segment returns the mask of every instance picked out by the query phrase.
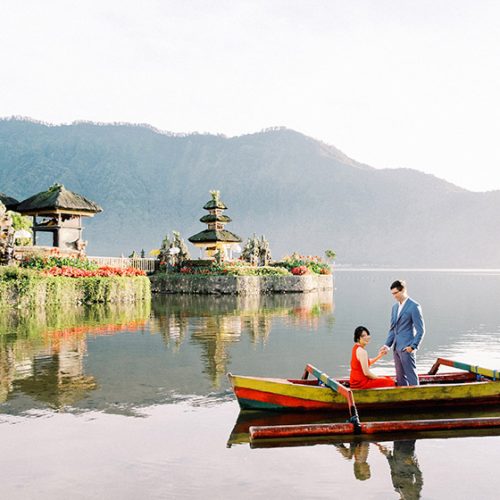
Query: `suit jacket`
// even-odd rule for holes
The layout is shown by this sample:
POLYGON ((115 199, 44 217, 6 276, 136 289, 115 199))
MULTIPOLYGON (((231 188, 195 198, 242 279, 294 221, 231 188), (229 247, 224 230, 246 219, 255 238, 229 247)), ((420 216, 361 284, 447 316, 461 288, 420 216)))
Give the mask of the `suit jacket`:
POLYGON ((408 297, 399 316, 397 316, 399 304, 394 304, 391 313, 391 325, 385 345, 391 347, 394 343, 394 350, 402 350, 410 345, 415 350, 418 348, 425 334, 425 325, 420 304, 408 297))

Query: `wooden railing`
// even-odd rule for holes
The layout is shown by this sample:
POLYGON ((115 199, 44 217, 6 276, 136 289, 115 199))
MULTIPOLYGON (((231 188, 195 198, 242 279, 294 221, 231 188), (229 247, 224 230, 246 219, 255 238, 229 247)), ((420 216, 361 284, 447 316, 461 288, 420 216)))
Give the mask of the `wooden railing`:
POLYGON ((88 260, 94 262, 100 266, 108 266, 122 268, 131 267, 145 271, 146 273, 151 274, 158 269, 159 261, 155 258, 135 258, 113 257, 109 257, 87 256, 88 260))

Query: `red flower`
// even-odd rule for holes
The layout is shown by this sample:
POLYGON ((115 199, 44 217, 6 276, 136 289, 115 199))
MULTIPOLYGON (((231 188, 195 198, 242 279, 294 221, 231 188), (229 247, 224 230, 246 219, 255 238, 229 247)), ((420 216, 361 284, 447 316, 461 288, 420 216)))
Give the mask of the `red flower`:
POLYGON ((298 266, 291 269, 291 273, 294 275, 304 275, 308 273, 308 268, 305 266, 298 266))

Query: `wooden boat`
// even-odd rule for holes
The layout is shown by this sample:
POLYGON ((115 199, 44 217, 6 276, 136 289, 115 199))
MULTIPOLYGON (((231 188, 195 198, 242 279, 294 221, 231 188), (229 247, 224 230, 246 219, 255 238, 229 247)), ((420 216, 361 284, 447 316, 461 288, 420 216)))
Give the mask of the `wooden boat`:
POLYGON ((345 412, 348 407, 352 417, 356 410, 406 410, 414 408, 440 409, 446 406, 458 407, 472 405, 500 404, 500 372, 439 357, 428 374, 419 375, 420 386, 369 389, 365 390, 350 390, 348 380, 335 380, 311 365, 307 365, 302 379, 288 379, 253 377, 228 374, 234 392, 242 409, 302 411, 315 410, 323 410, 345 412), (461 372, 436 374, 441 365, 458 368, 461 372), (309 374, 315 375, 316 380, 306 380, 309 374))

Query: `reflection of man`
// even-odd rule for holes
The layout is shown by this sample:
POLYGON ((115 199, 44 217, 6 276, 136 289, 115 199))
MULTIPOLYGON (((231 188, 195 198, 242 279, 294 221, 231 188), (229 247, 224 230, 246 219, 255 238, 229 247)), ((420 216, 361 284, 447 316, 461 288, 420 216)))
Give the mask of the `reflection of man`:
POLYGON ((379 445, 381 452, 386 456, 390 466, 392 482, 395 490, 401 495, 401 498, 409 500, 416 500, 420 498, 423 484, 423 479, 415 453, 415 440, 407 440, 403 441, 395 441, 392 453, 384 447, 379 445))
POLYGON ((407 291, 405 281, 397 280, 390 285, 391 293, 396 301, 392 309, 391 316, 391 325, 385 345, 380 348, 381 352, 388 352, 390 347, 394 344, 394 359, 396 372, 397 386, 413 386, 418 385, 418 377, 416 367, 416 352, 425 334, 425 326, 420 305, 409 297, 407 291))

